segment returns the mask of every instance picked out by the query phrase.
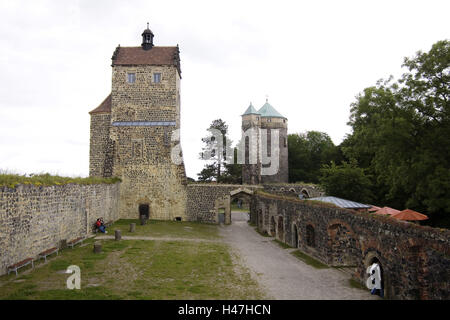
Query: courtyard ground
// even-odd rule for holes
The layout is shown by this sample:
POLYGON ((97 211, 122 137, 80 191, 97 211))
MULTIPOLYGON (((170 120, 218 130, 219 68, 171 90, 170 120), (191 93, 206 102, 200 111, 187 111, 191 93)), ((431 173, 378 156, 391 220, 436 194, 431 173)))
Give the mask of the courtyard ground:
POLYGON ((249 213, 239 212, 232 212, 232 224, 220 229, 225 242, 229 244, 242 259, 242 264, 246 266, 264 289, 270 299, 297 300, 302 299, 343 299, 379 299, 375 296, 371 295, 368 289, 355 288, 351 284, 349 275, 337 269, 328 267, 310 258, 306 257, 305 261, 299 260, 296 256, 299 251, 294 249, 290 249, 286 246, 281 246, 270 237, 265 237, 256 232, 247 222, 249 213))
POLYGON ((37 262, 35 269, 20 270, 18 278, 13 274, 0 277, 0 300, 9 299, 217 299, 377 299, 366 290, 354 288, 349 281, 350 276, 338 270, 308 260, 297 251, 261 235, 247 223, 248 213, 241 211, 232 213, 232 224, 228 226, 185 222, 152 221, 142 227, 137 220, 120 220, 108 229, 109 234, 99 234, 73 249, 62 250, 58 256, 50 258, 47 263, 37 262), (69 275, 64 272, 69 265, 78 265, 81 270, 81 290, 68 290, 65 284, 69 275), (99 254, 93 253, 93 241, 101 241, 104 251, 99 254), (122 241, 114 241, 114 229, 121 229, 122 241), (136 222, 136 233, 130 233, 128 225, 136 222))
POLYGON ((38 262, 34 270, 19 271, 19 276, 12 275, 0 277, 0 299, 260 299, 265 297, 256 281, 252 279, 248 270, 236 262, 237 258, 233 256, 228 245, 220 241, 218 226, 195 223, 150 221, 148 225, 140 226, 138 221, 122 220, 109 228, 109 233, 114 234, 114 229, 120 229, 124 235, 123 241, 116 241, 102 235, 85 241, 82 246, 62 250, 58 256, 50 258, 47 263, 38 262), (81 270, 81 290, 68 290, 65 284, 69 275, 64 272, 69 265, 78 265, 81 270), (93 253, 93 241, 102 241, 103 252, 99 254, 93 253), (135 238, 130 236, 128 230, 130 222, 137 222, 135 238))

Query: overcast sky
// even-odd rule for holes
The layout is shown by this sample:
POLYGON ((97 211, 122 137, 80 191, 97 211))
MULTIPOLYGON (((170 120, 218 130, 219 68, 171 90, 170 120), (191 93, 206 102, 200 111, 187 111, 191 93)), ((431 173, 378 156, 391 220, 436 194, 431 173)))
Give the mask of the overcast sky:
POLYGON ((258 110, 264 103, 267 94, 271 104, 289 120, 289 134, 315 130, 328 133, 336 145, 351 131, 347 124, 350 105, 364 88, 375 84, 378 79, 401 75, 403 56, 411 57, 419 50, 428 51, 436 41, 450 38, 450 1, 243 1, 134 1, 91 0, 37 1, 0 0, 0 169, 21 173, 44 172, 74 176, 87 176, 89 169, 89 111, 97 107, 111 91, 111 57, 116 46, 140 46, 142 32, 148 21, 155 36, 154 44, 163 46, 180 44, 182 77, 181 86, 181 139, 187 175, 194 178, 204 165, 198 157, 206 129, 214 119, 221 118, 229 125, 232 141, 237 142, 240 134, 241 116, 251 101, 258 110))

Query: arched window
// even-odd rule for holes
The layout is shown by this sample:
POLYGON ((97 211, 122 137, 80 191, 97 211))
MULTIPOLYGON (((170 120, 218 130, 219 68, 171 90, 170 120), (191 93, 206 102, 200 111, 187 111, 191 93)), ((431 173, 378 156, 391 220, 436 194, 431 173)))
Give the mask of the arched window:
POLYGON ((316 246, 315 239, 315 231, 313 226, 311 225, 307 225, 306 228, 306 244, 311 247, 315 247, 316 246))

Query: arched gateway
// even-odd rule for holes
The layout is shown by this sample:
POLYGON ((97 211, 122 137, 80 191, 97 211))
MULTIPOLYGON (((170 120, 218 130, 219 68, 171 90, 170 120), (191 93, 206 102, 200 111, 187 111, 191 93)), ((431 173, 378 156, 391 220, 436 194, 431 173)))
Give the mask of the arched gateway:
POLYGON ((247 198, 247 199, 249 203, 252 195, 253 195, 253 191, 250 189, 243 187, 239 187, 239 188, 231 191, 228 195, 221 199, 216 200, 216 207, 218 216, 217 217, 217 221, 221 221, 221 217, 219 217, 219 213, 220 209, 224 209, 224 224, 231 224, 231 203, 234 199, 241 198, 247 198))

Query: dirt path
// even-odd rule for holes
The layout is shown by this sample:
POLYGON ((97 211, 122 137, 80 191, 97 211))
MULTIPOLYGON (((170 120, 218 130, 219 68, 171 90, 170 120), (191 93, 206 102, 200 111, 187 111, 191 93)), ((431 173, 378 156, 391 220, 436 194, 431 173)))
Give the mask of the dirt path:
POLYGON ((308 299, 379 299, 368 291, 350 287, 348 281, 350 276, 340 271, 332 268, 326 269, 317 269, 304 263, 289 253, 291 250, 284 249, 273 242, 271 238, 261 236, 251 227, 246 223, 247 213, 232 212, 232 225, 220 227, 224 241, 232 246, 246 265, 253 273, 270 298, 287 300, 308 299))

